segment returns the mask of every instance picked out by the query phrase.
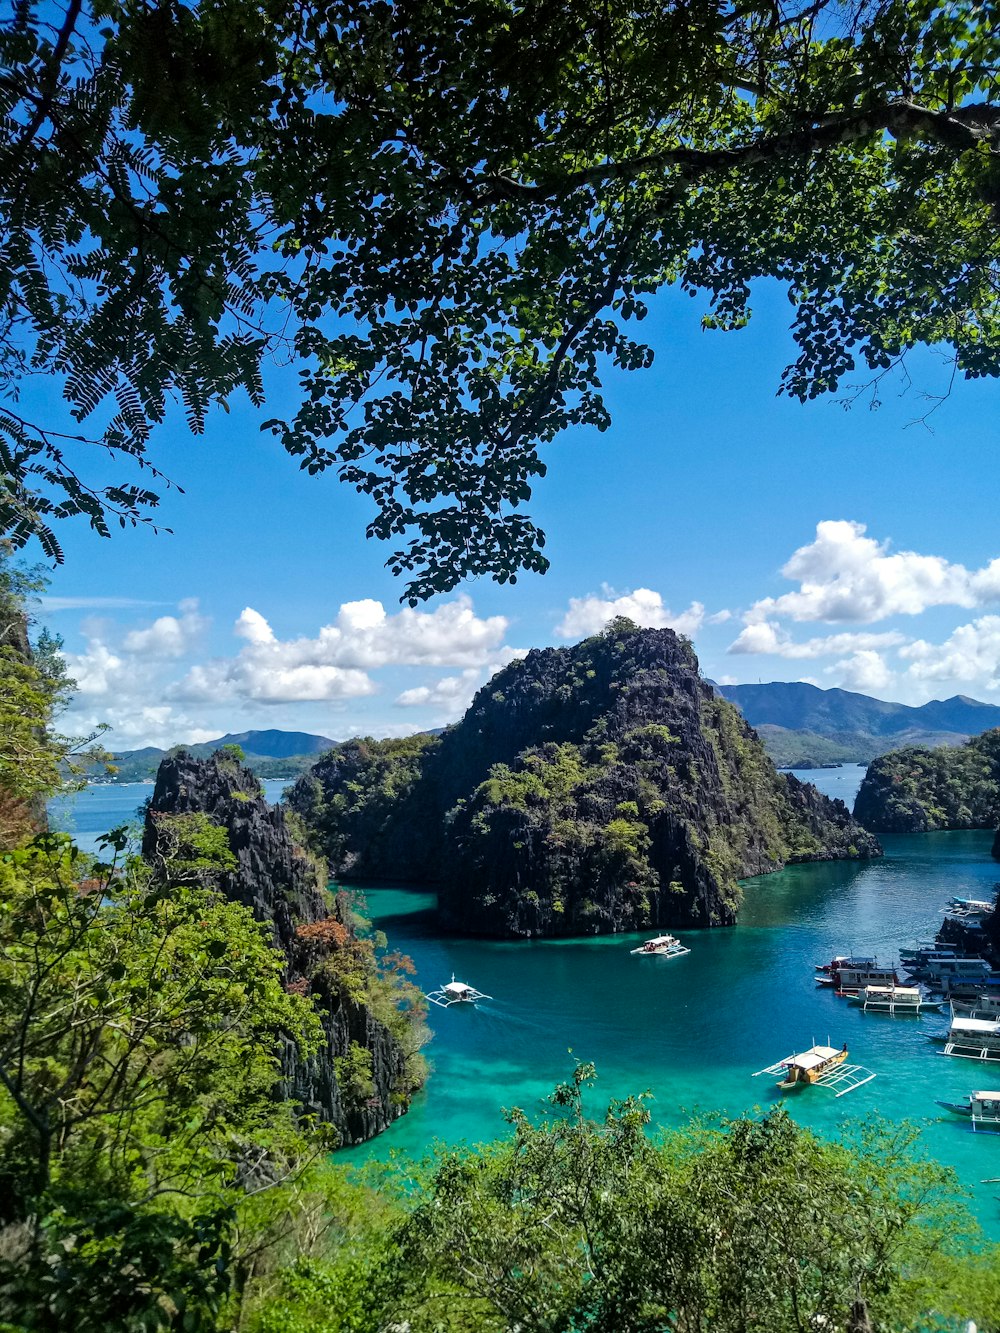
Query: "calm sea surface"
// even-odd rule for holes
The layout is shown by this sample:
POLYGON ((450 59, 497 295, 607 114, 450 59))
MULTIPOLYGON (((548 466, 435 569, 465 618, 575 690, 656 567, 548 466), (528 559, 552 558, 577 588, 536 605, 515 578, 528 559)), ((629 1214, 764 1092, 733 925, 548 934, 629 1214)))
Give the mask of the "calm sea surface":
MULTIPOLYGON (((900 1017, 866 1014, 814 985, 814 965, 851 949, 893 959, 898 947, 935 931, 949 896, 989 897, 998 889, 1000 866, 990 858, 991 834, 976 832, 885 838, 884 861, 800 866, 745 882, 745 903, 738 928, 728 930, 679 932, 692 953, 674 960, 630 956, 641 935, 518 944, 436 936, 432 894, 399 887, 366 887, 367 913, 417 965, 417 981, 427 991, 456 976, 495 997, 480 1005, 431 1010, 433 1075, 407 1115, 376 1140, 339 1156, 350 1161, 421 1154, 434 1142, 478 1142, 503 1133, 502 1107, 533 1108, 579 1057, 597 1063, 601 1099, 649 1090, 654 1121, 667 1126, 680 1124, 696 1111, 737 1114, 778 1099, 772 1080, 752 1073, 817 1041, 849 1044, 850 1059, 877 1073, 876 1080, 839 1099, 823 1089, 807 1089, 784 1100, 797 1119, 827 1135, 876 1115, 920 1124, 924 1149, 955 1169, 988 1233, 1000 1240, 1000 1185, 982 1185, 983 1177, 1000 1176, 1000 1135, 972 1134, 963 1122, 936 1112, 935 1098, 954 1100, 1000 1080, 1000 1067, 940 1056, 925 1034, 944 1029, 943 1016, 900 1017)), ((80 843, 129 816, 151 787, 91 787, 74 800, 73 818, 80 843)), ((798 775, 850 804, 864 770, 854 767, 798 775)), ((268 784, 271 800, 280 795, 281 782, 268 784)))

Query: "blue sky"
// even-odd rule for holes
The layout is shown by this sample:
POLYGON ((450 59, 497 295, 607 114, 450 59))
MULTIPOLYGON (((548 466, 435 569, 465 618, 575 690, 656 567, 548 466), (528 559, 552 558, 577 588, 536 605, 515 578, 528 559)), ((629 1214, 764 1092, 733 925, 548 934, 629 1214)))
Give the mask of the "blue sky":
POLYGON ((1000 701, 1000 551, 995 460, 1000 385, 961 382, 925 425, 916 423, 948 381, 948 366, 926 351, 912 358, 910 392, 899 381, 883 385, 877 412, 859 401, 849 411, 832 398, 804 405, 776 396, 781 370, 792 354, 786 301, 776 287, 761 287, 750 328, 732 335, 700 331, 701 303, 673 291, 661 294, 642 330, 656 351, 652 370, 608 376, 611 431, 569 433, 544 451, 549 470, 527 509, 547 532, 551 571, 502 587, 480 579, 411 613, 398 606, 402 587, 383 567, 388 549, 363 537, 370 504, 328 476, 308 478, 258 426, 294 394, 294 370, 273 373, 269 407, 259 415, 240 403, 212 417, 205 437, 192 440, 178 411, 151 447, 157 464, 185 488, 165 494, 160 516, 174 535, 128 530, 103 541, 79 522, 60 525, 67 563, 55 572, 39 618, 62 636, 80 691, 66 725, 81 730, 107 720, 118 748, 196 740, 256 727, 302 729, 330 736, 402 734, 453 720, 492 670, 527 648, 574 641, 620 610, 647 624, 674 624, 692 635, 706 675, 732 681, 805 679, 914 703, 959 693, 1000 701))

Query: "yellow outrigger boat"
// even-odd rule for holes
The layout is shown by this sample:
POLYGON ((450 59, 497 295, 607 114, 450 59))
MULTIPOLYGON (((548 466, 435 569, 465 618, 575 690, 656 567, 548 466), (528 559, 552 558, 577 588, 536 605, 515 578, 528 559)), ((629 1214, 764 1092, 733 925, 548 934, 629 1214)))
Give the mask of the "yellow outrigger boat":
POLYGON ((777 1086, 783 1092, 807 1086, 814 1085, 835 1090, 835 1096, 839 1097, 872 1080, 876 1074, 862 1066, 846 1064, 848 1049, 846 1043, 839 1049, 829 1045, 814 1045, 806 1051, 789 1057, 757 1072, 754 1077, 762 1075, 778 1075, 777 1086))
POLYGON ((785 1091, 806 1084, 813 1084, 847 1059, 848 1049, 846 1043, 840 1049, 825 1045, 815 1045, 805 1052, 793 1056, 782 1063, 783 1075, 777 1085, 785 1091))

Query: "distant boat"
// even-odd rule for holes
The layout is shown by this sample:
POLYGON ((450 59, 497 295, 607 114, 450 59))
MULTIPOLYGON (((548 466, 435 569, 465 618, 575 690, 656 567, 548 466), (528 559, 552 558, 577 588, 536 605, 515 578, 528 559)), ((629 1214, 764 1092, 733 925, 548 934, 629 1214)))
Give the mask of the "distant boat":
POLYGON ((960 1104, 938 1101, 938 1105, 953 1114, 971 1119, 973 1131, 980 1129, 992 1132, 1000 1132, 1000 1091, 977 1091, 969 1094, 966 1104, 960 1104))
POLYGON ((850 1004, 862 1007, 864 1011, 885 1012, 892 1014, 918 1014, 923 1010, 940 1010, 943 1002, 927 1000, 918 987, 868 985, 856 995, 848 998, 850 1004))
POLYGON ((686 947, 675 937, 669 934, 651 938, 629 952, 634 955, 652 955, 664 957, 675 957, 690 953, 690 949, 686 947))
POLYGON ((828 963, 815 965, 815 971, 830 974, 842 967, 873 967, 877 965, 877 960, 876 956, 858 955, 837 955, 828 963))
POLYGON ((453 973, 451 981, 439 989, 426 994, 426 998, 437 1006, 446 1008, 459 1003, 475 1003, 481 1000, 488 1000, 493 998, 462 982, 456 981, 453 973))

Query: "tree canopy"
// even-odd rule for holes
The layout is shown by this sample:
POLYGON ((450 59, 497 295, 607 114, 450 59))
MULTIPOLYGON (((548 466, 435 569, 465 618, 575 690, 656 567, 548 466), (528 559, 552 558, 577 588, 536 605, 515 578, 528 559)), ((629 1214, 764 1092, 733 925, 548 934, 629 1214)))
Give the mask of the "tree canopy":
POLYGON ((776 278, 788 293, 797 352, 780 389, 802 399, 837 390, 856 369, 874 386, 917 344, 942 345, 961 376, 995 375, 1000 367, 997 242, 1000 190, 1000 39, 988 5, 924 0, 754 0, 594 6, 536 0, 339 0, 292 7, 274 0, 66 0, 63 9, 22 0, 0 29, 0 377, 0 514, 19 543, 36 536, 59 559, 53 520, 83 513, 98 530, 147 518, 159 491, 149 433, 179 395, 193 431, 240 388, 261 404, 267 358, 297 365, 300 393, 287 417, 267 423, 309 473, 331 468, 375 503, 368 534, 395 542, 388 562, 415 601, 481 572, 505 580, 545 567, 544 538, 524 508, 545 465, 540 450, 570 425, 608 428, 601 380, 612 370, 648 367, 653 354, 633 333, 655 291, 671 283, 701 297, 704 324, 727 331, 747 323, 752 281, 776 278), (77 427, 53 423, 31 387, 34 376, 55 376, 77 427), (151 485, 98 476, 108 457, 142 465, 151 485))

